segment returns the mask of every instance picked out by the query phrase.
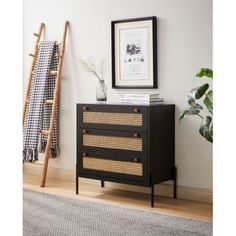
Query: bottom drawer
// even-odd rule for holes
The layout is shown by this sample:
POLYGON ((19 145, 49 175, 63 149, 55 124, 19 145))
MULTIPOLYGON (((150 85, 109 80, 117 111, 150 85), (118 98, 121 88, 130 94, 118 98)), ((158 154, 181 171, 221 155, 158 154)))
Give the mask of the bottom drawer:
POLYGON ((78 175, 89 175, 93 178, 105 177, 123 180, 142 181, 147 181, 147 162, 146 158, 140 155, 133 154, 129 156, 127 155, 122 155, 115 153, 111 155, 110 153, 82 152, 77 152, 77 161, 78 175))
POLYGON ((95 170, 111 172, 116 173, 132 175, 143 176, 143 167, 142 163, 127 162, 123 161, 114 160, 110 160, 99 158, 88 157, 84 157, 83 159, 82 166, 84 169, 88 169, 95 170))

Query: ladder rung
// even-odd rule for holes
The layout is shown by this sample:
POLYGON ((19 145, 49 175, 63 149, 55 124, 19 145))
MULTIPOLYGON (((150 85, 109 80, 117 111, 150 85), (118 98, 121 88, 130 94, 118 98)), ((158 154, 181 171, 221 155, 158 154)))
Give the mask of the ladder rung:
POLYGON ((35 57, 35 55, 31 53, 29 53, 29 56, 34 57, 35 57))
MULTIPOLYGON (((56 45, 60 46, 62 43, 60 42, 56 42, 56 45)), ((39 46, 40 44, 40 42, 36 44, 39 46)), ((36 35, 35 34, 35 36, 36 36, 36 35)))
POLYGON ((33 161, 33 164, 40 165, 44 165, 44 162, 42 161, 33 161))
POLYGON ((57 75, 57 71, 51 70, 49 73, 49 75, 57 75))
POLYGON ((32 34, 37 37, 39 37, 39 34, 37 33, 32 34))
POLYGON ((56 54, 57 59, 58 58, 61 58, 63 56, 59 54, 56 54))
POLYGON ((47 104, 53 104, 54 100, 44 100, 44 103, 47 104))
POLYGON ((40 133, 44 135, 49 135, 49 131, 47 130, 41 130, 40 133))
MULTIPOLYGON (((44 103, 47 104, 53 104, 54 100, 44 100, 44 103)), ((29 101, 27 98, 26 102, 28 103, 29 101)))

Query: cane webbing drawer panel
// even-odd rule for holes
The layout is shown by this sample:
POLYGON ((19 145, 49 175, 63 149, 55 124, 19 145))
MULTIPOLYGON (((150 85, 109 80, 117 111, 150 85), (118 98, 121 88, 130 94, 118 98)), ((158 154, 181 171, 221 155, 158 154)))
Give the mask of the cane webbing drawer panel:
POLYGON ((143 115, 141 114, 128 113, 104 112, 83 112, 83 123, 105 124, 116 125, 138 126, 142 126, 143 124, 143 115))
POLYGON ((117 149, 134 151, 138 151, 142 152, 143 150, 142 144, 143 142, 141 138, 123 137, 118 137, 101 135, 87 134, 83 134, 83 146, 88 146, 93 147, 104 148, 117 149))
POLYGON ((138 176, 142 176, 143 174, 143 167, 142 163, 137 163, 120 161, 103 159, 99 158, 87 157, 83 157, 83 167, 84 169, 88 169, 102 171, 117 173, 124 174, 134 175, 138 176))

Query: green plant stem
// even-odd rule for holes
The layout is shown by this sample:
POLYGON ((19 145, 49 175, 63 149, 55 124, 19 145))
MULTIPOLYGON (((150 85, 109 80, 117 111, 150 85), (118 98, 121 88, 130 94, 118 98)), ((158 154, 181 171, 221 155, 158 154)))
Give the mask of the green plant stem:
POLYGON ((202 119, 204 119, 199 113, 198 116, 202 119))

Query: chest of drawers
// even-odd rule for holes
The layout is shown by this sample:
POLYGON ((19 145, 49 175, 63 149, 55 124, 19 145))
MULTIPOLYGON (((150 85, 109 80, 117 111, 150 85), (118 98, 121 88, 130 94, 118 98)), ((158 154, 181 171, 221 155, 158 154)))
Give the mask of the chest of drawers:
POLYGON ((149 187, 151 188, 151 206, 154 206, 154 185, 169 180, 173 180, 174 184, 173 189, 174 197, 176 197, 176 173, 174 153, 175 131, 175 105, 152 105, 148 106, 101 104, 77 104, 77 142, 76 175, 76 192, 78 195, 79 189, 79 177, 89 178, 101 180, 102 187, 104 187, 104 181, 108 181, 131 184, 149 187))

